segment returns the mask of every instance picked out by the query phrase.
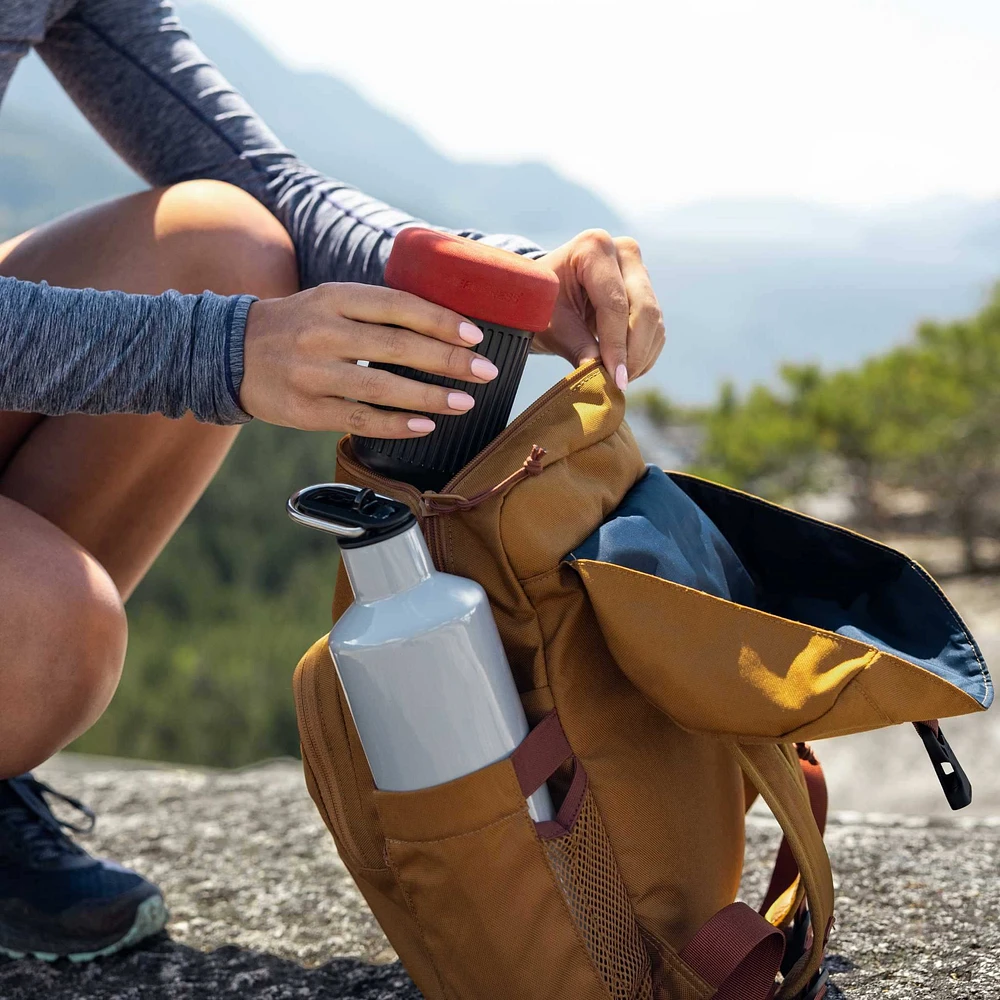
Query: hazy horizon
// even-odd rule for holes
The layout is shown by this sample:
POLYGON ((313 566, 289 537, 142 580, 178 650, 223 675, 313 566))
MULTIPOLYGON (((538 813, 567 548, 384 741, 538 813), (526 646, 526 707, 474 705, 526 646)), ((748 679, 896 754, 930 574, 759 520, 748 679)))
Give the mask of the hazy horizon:
POLYGON ((243 23, 291 67, 328 71, 354 86, 374 104, 411 125, 449 158, 495 162, 539 160, 592 189, 629 217, 704 201, 778 199, 865 210, 953 196, 984 200, 1000 196, 1000 134, 988 128, 1000 83, 1000 10, 986 0, 962 0, 944 6, 929 0, 844 0, 834 8, 775 0, 746 5, 736 0, 709 0, 699 5, 620 0, 610 17, 604 4, 558 0, 508 0, 501 10, 452 0, 434 0, 416 7, 401 0, 384 0, 376 19, 365 5, 332 5, 315 0, 209 0, 243 23))

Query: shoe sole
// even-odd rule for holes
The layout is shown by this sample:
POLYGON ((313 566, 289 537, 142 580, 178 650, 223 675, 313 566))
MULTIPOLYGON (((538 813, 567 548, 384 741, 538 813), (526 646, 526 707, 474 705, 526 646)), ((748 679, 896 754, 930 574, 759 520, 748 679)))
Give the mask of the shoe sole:
POLYGON ((37 951, 17 951, 5 948, 0 944, 0 955, 15 959, 21 959, 29 957, 48 962, 60 960, 68 960, 75 963, 82 963, 117 953, 134 945, 163 930, 169 918, 169 914, 162 896, 156 895, 142 901, 137 908, 132 926, 122 938, 108 946, 94 951, 65 954, 37 951))

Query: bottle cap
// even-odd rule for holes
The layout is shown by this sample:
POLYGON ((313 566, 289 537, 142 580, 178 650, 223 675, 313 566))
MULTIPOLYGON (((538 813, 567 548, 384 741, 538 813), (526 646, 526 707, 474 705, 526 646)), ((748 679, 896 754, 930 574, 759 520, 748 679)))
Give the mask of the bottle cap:
POLYGON ((301 489, 288 500, 287 509, 290 517, 297 522, 336 535, 342 548, 355 548, 380 542, 402 533, 416 523, 415 516, 406 504, 378 494, 369 488, 361 488, 343 484, 319 484, 301 489))
POLYGON ((424 228, 412 227, 401 230, 396 236, 385 270, 385 281, 389 287, 411 293, 473 319, 533 333, 547 330, 559 291, 559 282, 554 273, 530 258, 472 240, 424 228))

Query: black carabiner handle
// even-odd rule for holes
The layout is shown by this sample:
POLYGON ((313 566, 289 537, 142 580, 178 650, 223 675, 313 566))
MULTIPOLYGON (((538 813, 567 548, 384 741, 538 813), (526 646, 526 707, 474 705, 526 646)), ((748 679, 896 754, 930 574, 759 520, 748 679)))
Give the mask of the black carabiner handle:
POLYGON ((937 720, 923 722, 915 722, 914 725, 923 742, 948 802, 953 810, 960 810, 970 805, 972 801, 972 785, 956 755, 945 737, 937 720))

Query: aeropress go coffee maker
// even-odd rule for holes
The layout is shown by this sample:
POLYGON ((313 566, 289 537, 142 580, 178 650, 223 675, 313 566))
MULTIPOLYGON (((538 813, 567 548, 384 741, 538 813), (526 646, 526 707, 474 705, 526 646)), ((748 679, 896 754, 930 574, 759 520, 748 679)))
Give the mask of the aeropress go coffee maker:
MULTIPOLYGON (((349 484, 319 484, 294 493, 287 505, 292 520, 336 536, 355 599, 330 631, 329 648, 377 788, 386 791, 413 791, 457 779, 510 755, 528 734, 528 724, 484 589, 472 580, 436 571, 415 515, 406 504, 349 484)), ((408 229, 398 234, 386 270, 387 283, 475 319, 485 335, 477 350, 495 363, 500 373, 490 384, 473 385, 392 365, 377 366, 412 379, 466 389, 477 401, 469 414, 439 417, 437 429, 426 437, 401 441, 351 437, 355 455, 379 473, 427 489, 438 489, 505 428, 534 333, 547 328, 558 290, 558 279, 531 261, 475 242, 421 229, 408 229)), ((535 821, 550 821, 555 813, 545 784, 526 800, 535 821)))
POLYGON ((560 286, 554 274, 528 258, 470 240, 422 228, 408 228, 397 234, 385 271, 385 284, 453 310, 473 321, 484 332, 483 341, 473 349, 493 362, 500 373, 491 383, 477 384, 422 372, 408 367, 381 363, 371 365, 413 380, 466 391, 476 402, 467 414, 450 415, 430 414, 437 425, 435 431, 421 438, 386 439, 352 436, 353 454, 369 468, 389 478, 404 481, 421 490, 438 490, 503 430, 508 421, 534 335, 547 329, 560 286))

